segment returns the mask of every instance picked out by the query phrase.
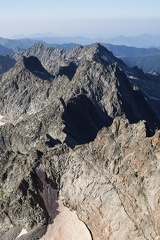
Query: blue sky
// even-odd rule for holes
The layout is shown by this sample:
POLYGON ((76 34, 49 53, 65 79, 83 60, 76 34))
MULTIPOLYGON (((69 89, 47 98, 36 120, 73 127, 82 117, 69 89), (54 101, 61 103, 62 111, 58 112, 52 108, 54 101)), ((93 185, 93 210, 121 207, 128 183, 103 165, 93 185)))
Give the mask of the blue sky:
POLYGON ((39 32, 41 33, 52 32, 57 35, 70 36, 75 36, 79 35, 89 37, 109 37, 121 35, 137 35, 145 33, 160 35, 160 0, 83 0, 79 1, 73 0, 18 0, 5 0, 1 2, 0 13, 0 36, 5 37, 10 37, 14 35, 23 34, 27 35, 39 32))

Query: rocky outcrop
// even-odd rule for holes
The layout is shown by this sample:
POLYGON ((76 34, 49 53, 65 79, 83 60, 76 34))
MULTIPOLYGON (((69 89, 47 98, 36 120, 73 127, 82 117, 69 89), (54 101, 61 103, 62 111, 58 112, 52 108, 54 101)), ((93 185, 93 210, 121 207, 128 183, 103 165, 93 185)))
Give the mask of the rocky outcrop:
MULTIPOLYGON (((156 114, 160 121, 159 100, 160 102, 159 95, 159 77, 155 78, 155 76, 150 74, 145 74, 142 70, 137 67, 130 68, 121 60, 117 58, 109 51, 103 46, 97 43, 97 44, 92 45, 84 47, 82 46, 77 46, 76 48, 69 51, 56 49, 52 47, 47 47, 42 44, 36 44, 29 49, 25 51, 21 51, 13 55, 13 58, 17 60, 24 56, 28 57, 31 56, 36 56, 40 60, 42 64, 47 70, 49 72, 53 75, 61 74, 65 70, 64 74, 67 73, 67 68, 70 73, 72 77, 74 73, 74 68, 69 68, 71 63, 76 66, 87 60, 88 61, 95 61, 101 63, 106 66, 114 63, 118 65, 125 73, 129 79, 131 83, 134 88, 139 88, 142 92, 147 101, 152 109, 156 114)), ((69 79, 71 77, 68 75, 69 79)))
MULTIPOLYGON (((50 53, 52 57, 57 52, 57 58, 62 64, 61 57, 65 63, 63 67, 56 62, 52 66, 54 75, 35 57, 22 57, 12 69, 0 76, 0 113, 1 117, 0 132, 0 185, 1 191, 0 202, 1 210, 0 217, 1 237, 5 239, 7 234, 8 240, 16 238, 22 229, 26 229, 27 233, 18 239, 42 238, 47 228, 62 229, 61 221, 66 210, 70 216, 70 211, 75 211, 79 219, 88 228, 87 233, 90 238, 95 240, 132 239, 149 240, 158 239, 160 235, 159 222, 159 157, 160 132, 158 130, 160 124, 157 117, 139 89, 132 86, 121 66, 117 63, 112 62, 112 54, 97 44, 92 47, 86 48, 78 47, 71 52, 67 64, 62 52, 56 50, 50 53), (64 208, 57 193, 64 197, 63 203, 67 209, 59 215, 60 207, 64 208)), ((65 239, 65 230, 61 232, 61 239, 65 239)), ((74 220, 69 223, 73 224, 74 220)))
POLYGON ((87 60, 88 61, 94 61, 102 63, 106 65, 108 65, 114 63, 118 63, 120 67, 125 68, 123 69, 128 69, 126 65, 125 65, 123 61, 117 58, 109 51, 104 47, 98 43, 93 45, 84 47, 82 46, 78 46, 68 51, 66 50, 58 49, 51 47, 44 46, 43 44, 36 44, 29 49, 27 50, 21 51, 17 53, 12 56, 15 60, 19 60, 22 56, 28 57, 30 56, 34 56, 38 58, 41 62, 43 66, 47 69, 47 71, 54 75, 58 72, 60 67, 64 67, 69 65, 71 63, 78 65, 87 60))
MULTIPOLYGON (((3 181, 2 183, 3 195, 1 202, 3 209, 1 216, 4 226, 9 226, 21 224, 28 230, 37 222, 45 222, 48 217, 48 212, 45 207, 46 198, 39 193, 46 188, 41 188, 38 182, 41 177, 36 177, 36 167, 40 162, 44 166, 47 176, 47 186, 54 190, 56 188, 61 189, 61 193, 64 197, 65 205, 69 208, 77 212, 78 216, 87 226, 96 240, 107 239, 158 239, 159 234, 159 161, 159 146, 160 142, 159 133, 158 131, 154 137, 147 138, 144 121, 137 124, 130 124, 124 119, 118 116, 109 128, 103 128, 98 134, 94 141, 84 145, 78 146, 71 150, 70 148, 63 144, 54 145, 55 147, 43 149, 38 143, 27 155, 22 154, 8 153, 9 160, 2 171, 3 181)), ((54 200, 51 205, 54 206, 54 200)))
POLYGON ((129 125, 127 121, 117 117, 110 128, 101 130, 94 141, 85 146, 74 149, 66 165, 65 171, 61 178, 62 192, 65 198, 67 206, 74 208, 78 213, 79 217, 87 224, 93 235, 93 239, 158 239, 160 234, 158 222, 159 216, 159 188, 158 184, 159 172, 159 140, 155 141, 155 137, 149 138, 144 137, 146 133, 144 123, 129 125))
MULTIPOLYGON (((14 123, 25 118, 34 113, 38 112, 53 103, 53 105, 60 100, 65 110, 78 104, 89 105, 89 99, 95 105, 91 108, 96 110, 101 119, 100 121, 100 125, 111 124, 113 118, 124 114, 128 118, 131 123, 137 122, 144 119, 147 123, 149 131, 154 131, 156 127, 159 127, 159 121, 150 106, 144 98, 142 93, 137 88, 133 88, 125 74, 117 64, 113 63, 115 59, 112 54, 103 47, 97 44, 95 46, 87 48, 78 47, 69 53, 66 52, 66 55, 60 57, 59 54, 62 51, 53 49, 53 58, 56 59, 54 53, 57 51, 59 59, 63 58, 65 62, 67 54, 69 54, 70 60, 77 59, 77 62, 71 62, 68 66, 62 67, 57 60, 55 61, 55 65, 51 67, 59 68, 54 77, 48 73, 40 63, 37 58, 31 57, 28 58, 24 57, 19 60, 15 66, 6 73, 1 76, 0 81, 1 110, 0 114, 5 118, 12 123, 14 123), (72 99, 77 99, 75 104, 68 103, 76 100, 72 99), (6 92, 9 87, 10 91, 6 92), (103 59, 107 57, 107 61, 103 59)), ((63 116, 66 116, 66 110, 65 112, 63 116)), ((38 46, 34 50, 39 48, 38 46)), ((122 65, 120 60, 120 65, 122 65)))

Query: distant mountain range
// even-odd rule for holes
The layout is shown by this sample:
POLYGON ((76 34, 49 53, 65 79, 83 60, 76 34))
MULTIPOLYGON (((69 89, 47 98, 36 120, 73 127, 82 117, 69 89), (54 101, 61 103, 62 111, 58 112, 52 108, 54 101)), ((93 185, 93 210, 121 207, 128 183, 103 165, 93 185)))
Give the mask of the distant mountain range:
POLYGON ((152 54, 144 56, 127 57, 121 57, 122 60, 130 67, 138 66, 139 68, 143 69, 144 72, 148 72, 152 70, 154 70, 158 72, 159 74, 160 72, 160 53, 154 53, 156 54, 152 54))
POLYGON ((14 51, 11 49, 4 46, 0 45, 0 55, 9 55, 13 53, 14 51))
POLYGON ((93 39, 80 36, 71 37, 67 36, 63 37, 61 36, 57 36, 51 33, 49 34, 43 34, 37 33, 39 34, 34 34, 27 37, 22 35, 17 35, 19 36, 14 37, 14 39, 9 39, 0 37, 0 44, 5 47, 11 48, 16 47, 23 48, 27 48, 36 43, 39 42, 47 44, 70 44, 72 43, 80 45, 85 45, 92 44, 97 42, 102 43, 107 43, 115 45, 123 45, 132 47, 147 48, 154 48, 152 47, 160 48, 160 35, 154 36, 150 36, 152 35, 145 34, 138 36, 133 36, 128 37, 124 36, 119 36, 115 38, 97 38, 93 39))
POLYGON ((160 73, 160 50, 157 48, 143 48, 129 47, 122 45, 121 46, 108 44, 103 44, 106 48, 112 52, 115 56, 121 59, 130 67, 138 66, 138 68, 141 68, 144 72, 148 72, 152 70, 154 70, 159 73, 160 73))
POLYGON ((116 45, 103 43, 103 47, 104 45, 108 50, 112 51, 113 54, 117 57, 136 57, 150 55, 160 53, 160 50, 157 48, 144 48, 130 47, 123 45, 116 45))
POLYGON ((1 74, 7 71, 15 65, 16 61, 14 59, 7 55, 8 56, 0 56, 0 74, 1 74))
POLYGON ((32 39, 48 43, 48 44, 52 44, 57 43, 55 44, 73 43, 85 45, 90 44, 97 42, 104 43, 108 43, 116 45, 121 45, 138 47, 142 48, 141 47, 149 48, 147 47, 159 47, 160 49, 160 35, 154 36, 148 34, 144 34, 136 36, 120 36, 113 38, 104 38, 106 37, 100 38, 90 38, 79 36, 72 37, 68 36, 58 36, 52 33, 44 34, 38 33, 27 36, 20 35, 15 37, 18 39, 32 39))
POLYGON ((11 49, 26 49, 30 47, 38 42, 41 42, 33 39, 12 39, 4 38, 0 37, 0 45, 2 45, 4 47, 11 49))
POLYGON ((152 36, 148 34, 142 34, 144 35, 130 37, 122 36, 116 37, 118 38, 113 38, 107 39, 107 42, 112 44, 119 45, 131 46, 138 47, 146 47, 144 48, 153 47, 160 47, 160 35, 154 36, 152 36))
POLYGON ((137 66, 142 69, 146 72, 154 70, 160 73, 160 64, 159 66, 160 58, 160 49, 157 48, 160 46, 160 36, 151 36, 147 34, 135 37, 127 37, 121 36, 116 38, 100 39, 93 39, 81 37, 58 37, 51 33, 45 35, 38 33, 40 34, 35 34, 29 37, 31 38, 23 38, 26 36, 16 36, 20 39, 14 39, 0 38, 0 55, 10 55, 19 51, 27 49, 31 47, 35 44, 40 43, 50 47, 61 49, 70 50, 79 45, 88 45, 93 44, 96 42, 100 42, 117 57, 122 59, 129 67, 137 66), (141 46, 147 46, 145 47, 154 46, 151 48, 145 48, 141 46))

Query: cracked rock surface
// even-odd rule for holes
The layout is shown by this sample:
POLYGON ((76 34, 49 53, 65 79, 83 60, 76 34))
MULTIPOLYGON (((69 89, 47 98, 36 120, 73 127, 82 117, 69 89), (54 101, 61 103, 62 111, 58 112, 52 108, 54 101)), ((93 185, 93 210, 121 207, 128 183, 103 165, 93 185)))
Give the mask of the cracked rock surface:
MULTIPOLYGON (((14 67, 0 76, 0 200, 0 238, 9 240, 14 239, 44 239, 49 233, 49 229, 59 229, 61 239, 66 239, 65 224, 62 224, 63 215, 66 210, 66 216, 75 216, 77 220, 68 221, 70 228, 76 229, 74 222, 82 223, 87 235, 84 240, 92 239, 97 240, 135 240, 151 240, 160 239, 160 143, 159 118, 148 101, 144 97, 142 91, 137 88, 133 87, 122 68, 127 68, 122 61, 115 63, 116 58, 108 51, 97 44, 87 48, 79 47, 68 53, 59 50, 43 49, 42 45, 37 46, 26 52, 26 56, 20 58, 14 67), (27 233, 17 238, 22 229, 26 229, 27 233), (32 56, 34 52, 38 55, 40 60, 32 56), (59 195, 63 196, 63 202, 59 202, 59 195), (46 58, 46 52, 50 55, 50 59, 46 58), (60 214, 60 205, 64 211, 60 214), (45 59, 49 61, 44 66, 45 59)), ((60 240, 57 236, 56 240, 60 240)))

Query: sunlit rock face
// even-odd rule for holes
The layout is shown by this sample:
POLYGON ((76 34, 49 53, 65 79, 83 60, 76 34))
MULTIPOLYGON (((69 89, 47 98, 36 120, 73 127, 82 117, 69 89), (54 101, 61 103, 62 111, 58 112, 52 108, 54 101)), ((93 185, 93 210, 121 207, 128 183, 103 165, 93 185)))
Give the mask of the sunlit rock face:
POLYGON ((133 81, 141 76, 145 78, 145 74, 134 69, 129 69, 122 61, 115 58, 113 54, 99 44, 87 47, 77 47, 69 52, 45 47, 39 44, 24 52, 18 53, 14 56, 18 61, 10 70, 0 75, 0 177, 0 186, 1 190, 0 201, 1 211, 0 215, 1 239, 47 239, 108 240, 135 239, 144 240, 158 239, 160 235, 159 220, 160 157, 159 150, 160 145, 159 118, 158 111, 154 111, 156 105, 147 99, 142 90, 133 81), (128 78, 126 71, 134 74, 134 78, 128 78))

